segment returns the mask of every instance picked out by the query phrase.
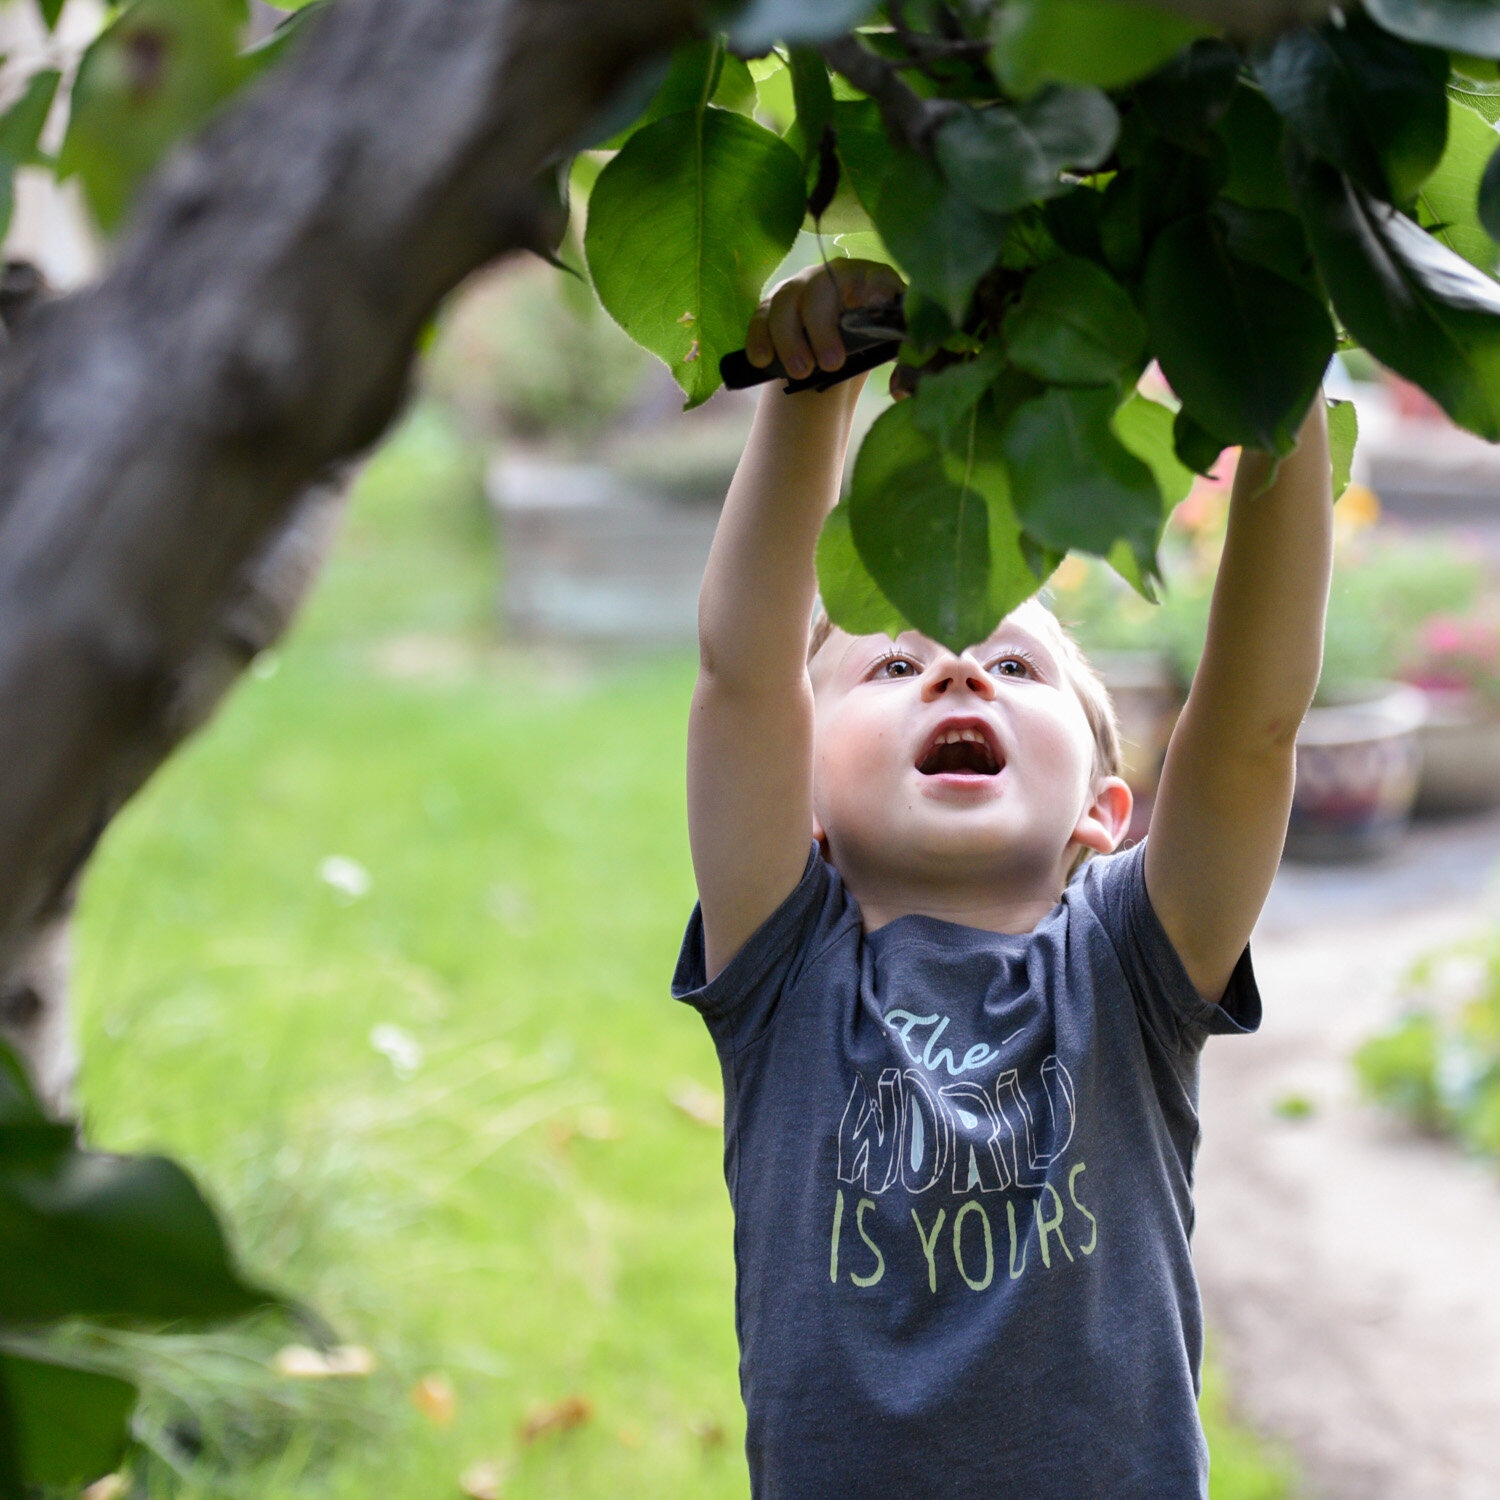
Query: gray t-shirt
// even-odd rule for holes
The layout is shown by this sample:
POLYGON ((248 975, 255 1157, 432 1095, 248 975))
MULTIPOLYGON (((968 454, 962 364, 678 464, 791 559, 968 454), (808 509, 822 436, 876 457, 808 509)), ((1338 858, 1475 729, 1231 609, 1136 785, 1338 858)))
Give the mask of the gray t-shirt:
POLYGON ((735 1213, 737 1317, 750 1472, 756 1500, 827 1500, 834 1496, 1080 1500, 1195 1500, 1206 1495, 1207 1453, 1196 1409, 1202 1321, 1189 1250, 1199 1051, 1208 1034, 1254 1031, 1261 1007, 1246 949, 1220 1006, 1199 997, 1146 897, 1142 846, 1088 863, 1033 932, 1007 936, 912 914, 865 935, 856 903, 815 847, 799 885, 712 982, 707 984, 700 912, 691 916, 672 990, 702 1013, 719 1052, 725 1089, 725 1171, 735 1213))

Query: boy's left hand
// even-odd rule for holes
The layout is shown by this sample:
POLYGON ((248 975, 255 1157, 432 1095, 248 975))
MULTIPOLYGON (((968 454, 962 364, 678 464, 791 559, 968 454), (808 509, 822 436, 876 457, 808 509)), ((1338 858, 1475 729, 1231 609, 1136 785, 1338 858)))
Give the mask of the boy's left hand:
POLYGON ((777 359, 794 379, 804 379, 817 368, 830 372, 840 369, 847 357, 838 321, 844 311, 892 302, 904 293, 904 284, 892 268, 881 263, 854 259, 840 259, 808 268, 780 282, 760 304, 747 329, 745 351, 750 363, 763 369, 777 359))

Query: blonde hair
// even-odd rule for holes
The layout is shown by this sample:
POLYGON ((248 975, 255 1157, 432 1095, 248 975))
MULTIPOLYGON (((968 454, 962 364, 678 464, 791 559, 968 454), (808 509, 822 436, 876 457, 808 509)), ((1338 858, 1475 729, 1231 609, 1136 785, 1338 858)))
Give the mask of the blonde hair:
MULTIPOLYGON (((1122 756, 1117 715, 1107 687, 1072 635, 1038 594, 1017 608, 1032 606, 1055 649, 1065 679, 1081 705, 1093 739, 1092 779, 1096 787, 1104 778, 1120 776, 1122 767, 1122 756)), ((808 643, 807 660, 809 664, 829 638, 834 626, 819 596, 814 603, 808 643)), ((1089 858, 1092 851, 1083 848, 1068 872, 1070 876, 1089 858)))

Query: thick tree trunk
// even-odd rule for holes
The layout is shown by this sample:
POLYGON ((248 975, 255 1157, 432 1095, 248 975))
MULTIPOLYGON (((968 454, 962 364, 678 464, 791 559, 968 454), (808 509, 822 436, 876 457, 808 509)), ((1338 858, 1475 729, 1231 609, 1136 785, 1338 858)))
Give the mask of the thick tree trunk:
POLYGON ((12 1045, 29 1073, 43 1105, 58 1117, 68 1114, 76 1061, 69 1020, 70 922, 82 868, 103 828, 183 740, 203 725, 253 658, 276 642, 291 623, 327 558, 344 508, 346 486, 338 479, 310 485, 295 501, 288 519, 268 544, 242 571, 207 635, 177 675, 155 714, 142 726, 139 737, 125 746, 101 789, 97 812, 69 861, 72 872, 55 899, 0 949, 0 1037, 12 1045))
POLYGON ((399 406, 417 335, 443 296, 468 272, 504 251, 543 243, 558 229, 556 197, 536 182, 614 92, 692 26, 692 0, 360 0, 330 10, 291 59, 163 170, 100 286, 39 310, 0 365, 0 873, 0 971, 56 966, 55 927, 78 869, 126 784, 148 775, 161 750, 153 729, 176 712, 190 720, 186 668, 229 616, 249 558, 264 554, 307 485, 378 436, 399 406))
MULTIPOLYGON (((248 663, 282 636, 309 590, 331 546, 343 505, 345 485, 334 480, 312 484, 294 503, 289 516, 266 547, 245 566, 205 638, 174 679, 157 712, 146 722, 138 738, 126 746, 103 784, 95 817, 69 862, 73 873, 54 900, 0 949, 0 1037, 11 1044, 26 1067, 44 1105, 59 1117, 67 1113, 76 1061, 68 1017, 69 929, 79 874, 100 832, 178 744, 203 724, 248 663)), ((44 277, 30 264, 13 260, 0 269, 0 352, 51 295, 44 277)))

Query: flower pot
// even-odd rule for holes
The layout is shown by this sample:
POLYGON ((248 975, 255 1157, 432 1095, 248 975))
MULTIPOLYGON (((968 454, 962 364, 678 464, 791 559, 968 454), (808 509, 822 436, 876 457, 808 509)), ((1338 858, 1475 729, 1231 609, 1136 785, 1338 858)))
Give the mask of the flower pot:
POLYGON ((1344 861, 1366 859, 1388 852, 1399 840, 1410 819, 1421 765, 1419 731, 1427 709, 1422 692, 1404 684, 1382 682, 1352 686, 1309 712, 1299 732, 1296 747, 1296 784, 1286 846, 1287 857, 1313 861, 1344 861))
POLYGON ((1489 809, 1500 802, 1500 714, 1495 705, 1469 690, 1424 688, 1427 715, 1419 733, 1422 761, 1415 808, 1418 815, 1441 815, 1489 809))

